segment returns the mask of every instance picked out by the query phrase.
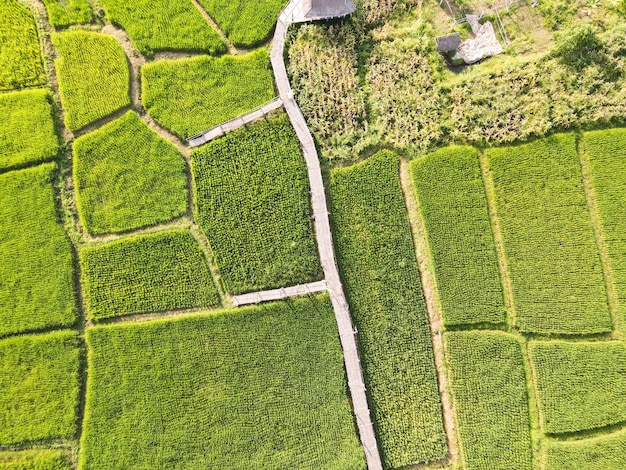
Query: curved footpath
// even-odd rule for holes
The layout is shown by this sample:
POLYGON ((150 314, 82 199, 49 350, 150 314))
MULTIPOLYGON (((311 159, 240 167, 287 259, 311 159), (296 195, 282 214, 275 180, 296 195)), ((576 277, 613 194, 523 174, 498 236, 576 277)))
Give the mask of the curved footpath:
POLYGON ((284 62, 284 51, 287 29, 292 22, 293 12, 300 0, 292 0, 280 14, 276 27, 271 53, 271 62, 281 100, 300 141, 306 161, 311 190, 311 196, 319 254, 337 322, 347 374, 348 383, 361 441, 364 447, 369 470, 383 470, 370 415, 355 335, 349 312, 349 307, 344 293, 335 259, 327 205, 320 164, 314 142, 303 115, 294 98, 284 62))

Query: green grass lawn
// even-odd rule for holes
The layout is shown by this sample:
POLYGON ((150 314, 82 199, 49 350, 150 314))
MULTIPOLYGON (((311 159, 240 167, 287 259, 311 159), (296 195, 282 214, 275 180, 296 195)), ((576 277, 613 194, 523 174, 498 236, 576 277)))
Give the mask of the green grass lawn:
POLYGON ((275 95, 268 51, 261 49, 242 56, 232 56, 228 55, 218 58, 203 56, 188 59, 174 60, 164 60, 148 64, 142 67, 142 100, 145 107, 153 118, 163 126, 184 139, 243 114, 272 99, 275 95))
POLYGON ((505 322, 506 316, 502 286, 484 185, 479 164, 479 152, 470 147, 450 147, 413 161, 411 168, 420 208, 423 216, 433 260, 442 306, 445 325, 463 325, 481 323, 501 324, 505 322))
POLYGON ((5 445, 46 439, 73 438, 76 432, 79 391, 79 351, 77 333, 69 331, 63 331, 33 336, 21 336, 0 340, 0 424, 0 445, 5 445))
POLYGON ((76 24, 92 23, 93 19, 92 12, 88 0, 42 0, 48 13, 49 20, 52 26, 59 28, 65 27, 76 24))
POLYGON ((282 470, 297 468, 365 470, 364 452, 359 443, 347 393, 343 360, 333 311, 327 295, 203 315, 197 315, 162 321, 99 327, 87 330, 89 373, 86 410, 79 468, 103 470, 122 468, 170 468, 194 470, 201 468, 257 468, 282 470))
POLYGON ((144 235, 135 235, 101 245, 86 246, 80 250, 80 260, 82 271, 83 293, 89 315, 95 319, 99 319, 137 313, 156 312, 188 308, 216 306, 219 302, 216 288, 213 283, 207 262, 197 242, 187 230, 170 230, 144 235))
POLYGON ((515 470, 532 469, 532 450, 528 401, 521 346, 514 336, 501 332, 474 331, 446 332, 445 341, 447 362, 449 366, 450 384, 456 416, 456 424, 460 441, 462 459, 466 470, 515 470))
POLYGON ((27 450, 16 452, 0 452, 0 470, 72 470, 60 451, 52 450, 27 450))
POLYGON ((59 58, 55 59, 55 68, 57 73, 62 105, 65 112, 65 123, 70 130, 76 131, 97 120, 105 117, 130 104, 130 78, 126 55, 120 45, 113 37, 103 34, 76 30, 68 32, 52 34, 52 41, 59 53, 59 58))
POLYGON ((196 150, 192 155, 192 167, 196 189, 197 218, 213 249, 226 291, 236 294, 300 284, 317 280, 322 275, 313 235, 306 164, 301 152, 297 137, 285 115, 268 121, 262 121, 231 133, 196 150))
POLYGON ((609 332, 612 328, 600 258, 593 232, 582 180, 581 167, 574 134, 560 134, 523 145, 486 150, 495 184, 496 202, 511 279, 516 315, 516 325, 522 332, 550 334, 585 334, 609 332))
POLYGON ((57 220, 53 190, 50 181, 54 164, 45 164, 34 168, 11 172, 0 175, 0 258, 0 336, 51 327, 72 325, 76 320, 77 312, 73 279, 73 259, 70 242, 57 220))
POLYGON ((0 115, 4 117, 0 122, 0 170, 4 170, 53 159, 59 154, 59 143, 54 124, 52 98, 47 90, 29 90, 20 92, 0 94, 0 115))
POLYGON ((355 327, 358 331, 358 341, 370 407, 385 468, 399 468, 446 458, 447 449, 427 314, 407 211, 399 178, 399 159, 392 152, 384 151, 353 167, 335 170, 330 174, 329 201, 338 263, 345 286, 355 327))
POLYGON ((76 140, 73 147, 74 182, 76 189, 76 202, 81 222, 90 233, 97 234, 127 231, 167 221, 184 214, 187 209, 187 185, 186 166, 180 151, 173 145, 148 128, 134 112, 130 111, 122 117, 76 140))
POLYGON ((570 470, 574 469, 595 470, 623 470, 626 466, 626 430, 622 430, 615 433, 581 440, 565 441, 547 441, 544 445, 544 453, 545 469, 550 470, 570 470))

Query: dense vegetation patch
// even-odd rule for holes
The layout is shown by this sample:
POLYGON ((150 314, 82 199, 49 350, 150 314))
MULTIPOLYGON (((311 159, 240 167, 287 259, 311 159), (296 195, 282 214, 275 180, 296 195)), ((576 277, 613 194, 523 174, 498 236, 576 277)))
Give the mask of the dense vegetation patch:
POLYGON ((0 470, 70 470, 71 468, 61 452, 56 450, 27 450, 16 452, 0 452, 0 470))
POLYGON ((42 61, 38 33, 35 21, 29 9, 15 0, 0 0, 0 90, 4 90, 41 85, 46 82, 42 61))
POLYGON ((343 361, 334 315, 328 297, 320 296, 225 312, 155 322, 99 327, 87 331, 89 374, 87 389, 87 402, 80 462, 80 469, 147 468, 255 468, 272 469, 301 468, 361 470, 365 468, 364 454, 357 437, 348 399, 343 361))
POLYGON ((523 332, 574 334, 583 334, 607 332, 611 330, 611 320, 608 308, 607 297, 600 259, 593 232, 582 180, 581 167, 574 134, 561 134, 520 146, 486 150, 495 184, 496 202, 510 272, 516 315, 516 325, 523 332))
POLYGON ((51 333, 44 335, 15 337, 0 341, 0 424, 0 443, 5 445, 28 441, 61 438, 72 438, 76 430, 76 410, 78 405, 79 387, 79 354, 77 333, 69 331, 51 333))
POLYGON ((131 1, 121 0, 102 0, 107 15, 114 24, 118 24, 127 31, 131 39, 141 53, 150 57, 155 51, 169 50, 192 51, 205 51, 212 54, 225 52, 226 47, 219 35, 207 22, 199 11, 190 0, 135 0, 131 1))
POLYGON ((464 331, 445 333, 447 360, 450 366, 451 389, 456 407, 456 419, 464 463, 467 470, 482 470, 487 468, 495 470, 532 469, 532 447, 530 435, 530 420, 528 406, 528 399, 521 346, 514 336, 501 332, 464 331))
POLYGON ((589 161, 591 177, 603 231, 620 306, 621 327, 626 328, 626 314, 626 164, 626 129, 612 129, 608 130, 585 133, 583 140, 584 150, 589 161))
POLYGON ((479 323, 504 323, 506 318, 503 293, 486 195, 479 163, 479 153, 471 147, 451 147, 411 162, 411 169, 434 263, 436 277, 446 326, 479 323))
POLYGON ((68 128, 73 132, 130 104, 129 87, 130 80, 126 56, 121 46, 113 37, 103 34, 77 30, 52 35, 52 41, 59 53, 59 58, 54 61, 58 78, 62 104, 65 111, 64 119, 68 128))
POLYGON ((319 279, 321 272, 314 241, 309 203, 309 185, 306 166, 297 137, 286 116, 266 121, 262 121, 231 133, 206 145, 193 153, 192 167, 196 189, 198 220, 214 251, 226 290, 235 294, 300 284, 319 279))
POLYGON ((73 24, 92 23, 93 17, 88 0, 42 0, 48 13, 48 17, 51 24, 56 27, 66 27, 73 24))
POLYGON ((142 66, 142 96, 143 104, 154 119, 181 138, 186 138, 245 113, 274 98, 273 78, 267 51, 259 50, 242 56, 226 56, 215 58, 203 56, 189 59, 160 61, 142 66))
POLYGON ((556 341, 554 342, 532 342, 530 349, 530 356, 535 372, 538 400, 543 430, 550 434, 570 433, 602 427, 626 421, 626 347, 623 342, 599 342, 589 343, 556 341))
POLYGON ((0 114, 2 118, 0 122, 0 170, 50 160, 56 157, 59 151, 58 138, 55 131, 51 98, 50 94, 44 90, 28 90, 23 92, 9 93, 0 95, 0 114))
POLYGON ((90 233, 97 234, 126 231, 166 221, 185 213, 187 208, 187 187, 186 166, 182 156, 177 148, 150 129, 134 112, 130 111, 126 115, 75 141, 73 148, 74 183, 77 191, 76 202, 81 222, 90 233))
POLYGON ((35 168, 11 172, 0 175, 0 259, 0 336, 32 330, 58 326, 68 326, 74 323, 77 313, 73 282, 73 260, 70 243, 63 229, 57 222, 53 191, 50 181, 54 164, 46 164, 35 168))
POLYGON ((235 46, 250 47, 259 44, 268 38, 275 25, 281 10, 287 4, 289 0, 265 0, 261 2, 246 0, 199 0, 199 2, 207 11, 229 38, 235 46))
POLYGON ((544 444, 545 468, 551 470, 570 470, 575 468, 593 470, 621 470, 626 468, 626 431, 622 430, 614 434, 600 436, 587 439, 571 441, 548 441, 544 444))
POLYGON ((83 273, 83 284, 84 296, 89 314, 94 318, 99 319, 129 314, 199 307, 208 307, 218 305, 219 299, 206 260, 198 244, 187 230, 171 230, 151 234, 128 237, 104 245, 86 246, 80 252, 80 260, 83 273))
POLYGON ((447 455, 447 443, 442 421, 441 407, 427 315, 408 217, 399 178, 399 160, 392 152, 384 151, 353 167, 334 170, 331 175, 329 198, 338 262, 350 304, 352 317, 357 330, 360 353, 372 415, 385 468, 395 468, 442 459, 447 455))

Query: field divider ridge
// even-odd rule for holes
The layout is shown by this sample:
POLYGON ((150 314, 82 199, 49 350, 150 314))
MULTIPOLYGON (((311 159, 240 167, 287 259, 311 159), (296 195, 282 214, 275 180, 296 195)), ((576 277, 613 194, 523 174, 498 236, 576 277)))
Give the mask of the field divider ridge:
POLYGON ((270 301, 279 300, 291 297, 310 294, 327 290, 327 284, 325 280, 294 286, 263 291, 260 291, 233 296, 233 303, 236 307, 246 305, 270 301))
POLYGON ((286 111, 300 141, 306 162, 311 190, 311 200, 319 254, 338 327, 352 403, 361 442, 364 448, 369 470, 382 470, 382 465, 367 399, 365 386, 357 346, 356 335, 349 312, 349 307, 342 285, 335 257, 326 198, 320 163, 313 139, 302 113, 295 99, 289 81, 284 60, 284 50, 288 26, 294 21, 294 11, 301 0, 292 0, 280 14, 276 25, 270 57, 278 90, 286 111))

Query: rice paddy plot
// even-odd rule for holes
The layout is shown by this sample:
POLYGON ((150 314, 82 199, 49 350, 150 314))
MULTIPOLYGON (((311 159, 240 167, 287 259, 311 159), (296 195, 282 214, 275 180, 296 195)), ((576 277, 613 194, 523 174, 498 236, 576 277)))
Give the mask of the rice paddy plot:
MULTIPOLYGON (((33 336, 21 336, 0 340, 0 424, 0 445, 8 445, 22 442, 49 439, 71 439, 75 435, 79 392, 79 350, 77 333, 69 331, 63 331, 33 336)), ((2 464, 0 453, 0 469, 2 464)))
POLYGON ((111 22, 125 29, 138 50, 143 54, 149 57, 153 56, 155 52, 171 50, 176 51, 189 51, 206 52, 210 54, 218 54, 226 51, 226 46, 218 34, 203 17, 199 10, 194 6, 191 0, 135 0, 131 2, 124 0, 103 0, 102 3, 111 22))
POLYGON ((3 118, 0 122, 0 171, 46 161, 53 159, 59 154, 59 143, 55 128, 53 115, 52 98, 47 90, 29 90, 19 92, 0 94, 0 114, 3 118))
POLYGON ((157 122, 181 138, 185 139, 248 112, 274 98, 273 77, 267 50, 258 50, 242 56, 232 56, 228 55, 218 58, 205 56, 178 60, 164 60, 147 64, 142 67, 142 97, 143 105, 157 122))
POLYGON ((152 131, 134 112, 130 111, 122 117, 76 140, 73 147, 74 156, 73 160, 77 207, 81 222, 90 233, 97 234, 127 231, 168 221, 185 213, 187 208, 187 185, 186 166, 179 149, 152 131))
POLYGON ((593 334, 611 332, 612 326, 600 257, 594 236, 584 190, 580 163, 574 134, 560 134, 523 145, 486 150, 495 185, 496 203, 510 274, 517 327, 524 333, 559 334, 593 334))
POLYGON ((76 131, 97 120, 105 117, 130 104, 130 78, 126 55, 121 46, 113 37, 103 34, 77 30, 52 34, 52 41, 59 53, 59 57, 55 61, 55 68, 57 73, 62 105, 65 111, 64 117, 66 126, 72 131, 76 131))
POLYGON ((385 468, 400 468, 444 459, 448 452, 427 314, 407 211, 399 177, 399 158, 391 152, 383 151, 352 167, 333 170, 330 177, 329 203, 338 264, 346 289, 352 317, 356 328, 366 387, 378 444, 385 468))
POLYGON ((77 311, 73 278, 73 258, 70 242, 57 220, 51 177, 54 170, 54 164, 45 164, 34 168, 10 172, 0 175, 0 259, 0 336, 34 330, 62 326, 70 326, 76 321, 77 311))
POLYGON ((51 25, 57 28, 65 27, 76 24, 92 23, 93 19, 93 15, 88 0, 42 0, 48 13, 48 17, 51 25))
POLYGON ((102 326, 87 330, 89 376, 87 387, 86 409, 79 468, 83 470, 130 468, 222 469, 253 468, 272 470, 307 468, 325 470, 366 470, 364 452, 359 442, 346 390, 346 379, 337 328, 330 300, 325 295, 285 301, 259 306, 159 321, 102 326))
POLYGON ((320 279, 322 273, 316 250, 309 203, 309 186, 306 166, 297 137, 287 117, 283 115, 277 118, 256 123, 228 134, 194 151, 192 155, 192 169, 195 183, 198 221, 213 249, 225 288, 229 292, 236 294, 302 284, 320 279))
POLYGON ((622 430, 612 434, 602 435, 596 437, 570 441, 547 441, 544 445, 544 461, 546 470, 623 470, 626 466, 626 431, 622 430))
POLYGON ((143 235, 131 236, 101 245, 86 246, 80 250, 80 260, 82 271, 83 292, 89 315, 93 318, 100 319, 131 314, 216 306, 219 302, 217 291, 212 279, 206 259, 196 241, 187 230, 170 230, 143 235))
POLYGON ((16 0, 0 0, 0 91, 28 87, 43 85, 46 81, 40 49, 39 35, 33 15, 29 9, 16 0))
POLYGON ((424 220, 430 249, 433 257, 436 279, 442 305, 445 325, 464 325, 481 323, 502 324, 506 319, 504 297, 485 190, 479 163, 479 152, 470 147, 449 147, 413 161, 411 169, 420 207, 424 220))
POLYGON ((60 451, 54 450, 24 450, 26 451, 6 452, 0 452, 0 470, 71 470, 71 467, 60 451))

